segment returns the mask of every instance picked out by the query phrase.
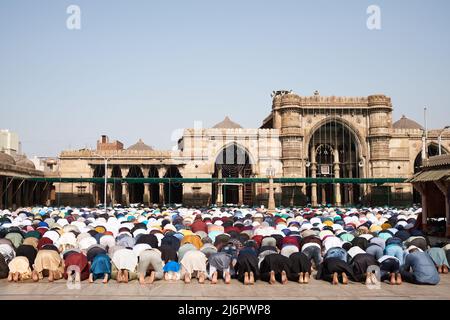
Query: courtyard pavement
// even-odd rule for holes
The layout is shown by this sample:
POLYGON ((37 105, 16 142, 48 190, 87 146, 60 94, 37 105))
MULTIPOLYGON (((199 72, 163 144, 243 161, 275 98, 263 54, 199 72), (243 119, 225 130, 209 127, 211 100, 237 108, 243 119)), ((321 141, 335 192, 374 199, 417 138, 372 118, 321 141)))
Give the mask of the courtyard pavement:
POLYGON ((36 284, 29 280, 22 283, 10 283, 5 280, 0 280, 0 300, 46 300, 50 299, 65 300, 85 300, 102 299, 109 300, 120 299, 139 300, 171 299, 206 300, 213 299, 228 300, 257 299, 264 300, 283 299, 318 300, 337 299, 342 300, 387 299, 391 300, 396 299, 406 300, 427 299, 450 300, 450 274, 441 275, 441 283, 436 286, 419 286, 405 283, 399 286, 392 286, 387 283, 381 284, 381 289, 371 289, 360 283, 351 283, 346 286, 342 285, 334 286, 326 282, 312 279, 309 285, 302 285, 292 282, 285 285, 278 284, 270 285, 266 282, 258 281, 252 286, 245 286, 236 280, 232 280, 231 285, 226 285, 222 282, 212 286, 207 280, 205 284, 198 284, 195 279, 189 284, 185 284, 181 281, 174 282, 158 281, 151 285, 141 286, 136 280, 126 284, 121 284, 111 281, 105 285, 99 281, 93 284, 86 282, 81 282, 81 289, 68 289, 65 281, 61 280, 50 284, 46 279, 36 284))

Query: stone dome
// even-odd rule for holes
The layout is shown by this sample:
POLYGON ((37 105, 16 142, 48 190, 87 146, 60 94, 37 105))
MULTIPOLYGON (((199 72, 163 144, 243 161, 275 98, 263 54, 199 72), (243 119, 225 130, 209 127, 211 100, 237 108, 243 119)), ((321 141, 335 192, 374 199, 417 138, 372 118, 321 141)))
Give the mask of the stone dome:
POLYGON ((29 159, 24 156, 23 158, 19 159, 16 160, 16 164, 17 166, 29 169, 35 170, 36 168, 34 163, 29 159))
POLYGON ((5 153, 0 151, 0 164, 15 165, 16 163, 13 157, 5 153))
POLYGON ((423 127, 415 121, 408 118, 404 115, 398 121, 394 122, 393 127, 395 129, 423 129, 423 127))
POLYGON ((233 129, 242 128, 242 126, 234 122, 233 122, 227 115, 223 121, 218 123, 214 126, 212 127, 214 128, 229 129, 233 129))
POLYGON ((142 139, 139 139, 139 141, 128 148, 127 150, 142 151, 149 150, 153 150, 153 148, 145 144, 142 139))
POLYGON ((34 170, 36 169, 35 165, 31 160, 26 157, 26 155, 24 155, 18 154, 14 156, 15 164, 20 167, 34 170))

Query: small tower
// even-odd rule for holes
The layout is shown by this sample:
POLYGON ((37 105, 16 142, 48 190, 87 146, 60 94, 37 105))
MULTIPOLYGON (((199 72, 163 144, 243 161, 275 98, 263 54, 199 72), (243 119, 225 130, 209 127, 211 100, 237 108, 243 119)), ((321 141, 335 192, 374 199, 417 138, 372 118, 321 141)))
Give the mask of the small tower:
POLYGON ((370 147, 370 159, 372 170, 372 177, 376 178, 387 177, 389 174, 389 162, 390 160, 389 147, 391 136, 390 130, 392 125, 392 108, 391 99, 383 95, 372 95, 368 97, 369 117, 369 129, 368 136, 370 147))

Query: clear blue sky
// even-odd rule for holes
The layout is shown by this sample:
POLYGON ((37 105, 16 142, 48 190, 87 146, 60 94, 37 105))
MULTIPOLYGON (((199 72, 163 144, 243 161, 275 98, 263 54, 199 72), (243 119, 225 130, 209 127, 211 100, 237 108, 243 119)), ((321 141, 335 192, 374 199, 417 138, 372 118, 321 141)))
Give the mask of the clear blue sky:
POLYGON ((323 95, 364 96, 375 93, 385 93, 393 98, 395 120, 403 114, 422 123, 423 106, 428 106, 430 127, 439 128, 450 124, 450 1, 399 0, 393 1, 371 0, 311 1, 215 0, 106 1, 98 0, 0 0, 0 127, 16 131, 22 140, 24 152, 29 156, 56 156, 61 150, 95 146, 96 140, 104 133, 129 145, 141 138, 154 147, 167 149, 172 147, 171 134, 175 129, 192 127, 195 121, 203 121, 205 127, 210 127, 228 115, 244 127, 258 127, 271 110, 271 90, 292 89, 300 95, 311 95, 316 88, 323 95), (82 11, 82 30, 71 31, 66 28, 66 8, 71 4, 79 5, 82 11), (368 31, 366 8, 374 3, 381 7, 382 30, 368 31))

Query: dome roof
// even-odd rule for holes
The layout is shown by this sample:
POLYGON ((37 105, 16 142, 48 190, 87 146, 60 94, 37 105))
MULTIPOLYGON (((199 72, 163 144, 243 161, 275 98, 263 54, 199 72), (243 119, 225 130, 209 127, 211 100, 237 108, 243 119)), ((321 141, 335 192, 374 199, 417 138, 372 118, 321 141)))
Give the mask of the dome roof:
POLYGON ((395 129, 423 129, 423 127, 415 121, 407 118, 404 114, 399 121, 394 122, 393 127, 395 129))
POLYGON ((25 156, 23 156, 19 158, 16 158, 16 164, 17 166, 29 169, 35 170, 36 168, 34 163, 29 159, 25 156))
POLYGON ((16 154, 14 157, 15 163, 17 166, 29 169, 31 169, 36 170, 35 165, 31 160, 26 157, 26 155, 16 154))
POLYGON ((16 163, 13 157, 5 153, 0 151, 0 164, 15 165, 16 163))
POLYGON ((212 127, 215 128, 229 129, 232 128, 241 128, 243 127, 234 122, 233 122, 227 115, 223 121, 218 123, 214 126, 212 127))
POLYGON ((142 139, 139 139, 139 141, 133 145, 128 148, 127 150, 143 151, 144 150, 153 150, 153 148, 145 144, 142 139))

